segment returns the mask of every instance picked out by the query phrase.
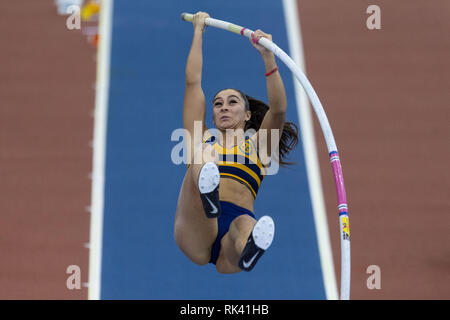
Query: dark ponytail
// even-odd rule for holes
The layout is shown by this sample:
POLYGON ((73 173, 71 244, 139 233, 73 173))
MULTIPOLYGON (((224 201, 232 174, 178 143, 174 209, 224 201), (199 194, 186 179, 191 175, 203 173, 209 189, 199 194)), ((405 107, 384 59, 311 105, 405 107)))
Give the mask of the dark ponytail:
MULTIPOLYGON (((279 159, 277 159, 278 163, 282 166, 291 165, 296 163, 294 162, 289 162, 284 160, 288 153, 294 149, 298 144, 298 128, 295 123, 286 121, 284 124, 279 144, 279 159)), ((251 118, 247 121, 245 126, 244 131, 251 129, 258 131, 259 130, 265 115, 268 110, 269 110, 269 106, 263 102, 247 95, 240 91, 241 90, 233 89, 232 90, 238 91, 245 101, 246 109, 247 110, 251 111, 251 118)))

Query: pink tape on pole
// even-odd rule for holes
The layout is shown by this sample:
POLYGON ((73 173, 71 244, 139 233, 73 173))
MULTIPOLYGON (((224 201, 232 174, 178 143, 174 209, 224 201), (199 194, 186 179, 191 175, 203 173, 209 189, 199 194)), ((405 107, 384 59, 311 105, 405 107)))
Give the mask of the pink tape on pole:
POLYGON ((244 35, 244 30, 245 32, 246 28, 242 28, 240 32, 241 35, 244 35))
POLYGON ((345 189, 343 177, 342 168, 340 163, 339 156, 335 153, 330 156, 331 165, 333 170, 336 187, 338 202, 339 212, 342 212, 347 211, 347 202, 345 189))

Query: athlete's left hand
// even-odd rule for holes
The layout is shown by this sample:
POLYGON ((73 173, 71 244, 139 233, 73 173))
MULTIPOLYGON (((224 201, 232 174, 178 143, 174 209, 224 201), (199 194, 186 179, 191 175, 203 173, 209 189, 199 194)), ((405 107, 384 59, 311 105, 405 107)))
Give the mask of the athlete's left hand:
POLYGON ((262 30, 258 29, 253 33, 251 39, 250 37, 250 41, 255 48, 256 48, 258 52, 263 55, 271 53, 271 52, 272 51, 268 50, 261 45, 256 42, 263 37, 269 39, 271 42, 272 40, 272 35, 270 34, 264 33, 262 30))

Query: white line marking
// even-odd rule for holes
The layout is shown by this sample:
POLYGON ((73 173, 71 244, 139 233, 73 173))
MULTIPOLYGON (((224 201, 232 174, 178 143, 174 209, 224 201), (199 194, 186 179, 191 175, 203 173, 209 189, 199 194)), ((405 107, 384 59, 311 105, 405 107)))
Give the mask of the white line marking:
MULTIPOLYGON (((330 242, 326 212, 322 190, 320 172, 314 135, 313 124, 311 116, 311 108, 306 94, 303 88, 293 75, 293 79, 296 93, 296 101, 303 144, 305 158, 305 162, 314 217, 322 270, 327 300, 338 300, 338 293, 332 253, 330 242)), ((283 0, 283 5, 291 57, 299 67, 306 75, 303 51, 303 47, 301 35, 300 22, 296 0, 283 0)))
POLYGON ((101 268, 103 224, 104 194, 104 183, 105 167, 107 120, 109 85, 109 78, 111 39, 113 0, 103 0, 101 9, 99 27, 100 41, 98 49, 95 110, 94 124, 93 161, 93 174, 91 200, 91 210, 90 243, 91 247, 89 261, 89 282, 88 299, 92 300, 96 300, 100 299, 101 289, 101 268))

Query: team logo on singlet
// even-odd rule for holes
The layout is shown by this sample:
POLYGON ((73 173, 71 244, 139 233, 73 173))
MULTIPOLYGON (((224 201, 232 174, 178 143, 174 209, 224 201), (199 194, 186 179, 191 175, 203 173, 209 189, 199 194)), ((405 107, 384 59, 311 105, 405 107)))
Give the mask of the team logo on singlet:
POLYGON ((251 155, 253 151, 253 147, 251 143, 248 140, 241 145, 239 146, 239 150, 246 155, 251 155))

